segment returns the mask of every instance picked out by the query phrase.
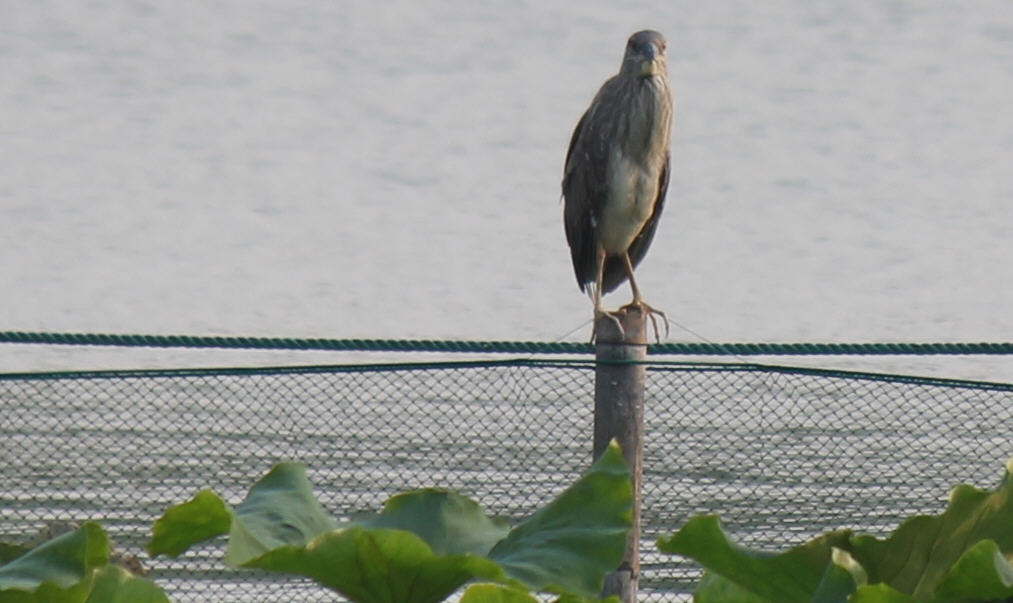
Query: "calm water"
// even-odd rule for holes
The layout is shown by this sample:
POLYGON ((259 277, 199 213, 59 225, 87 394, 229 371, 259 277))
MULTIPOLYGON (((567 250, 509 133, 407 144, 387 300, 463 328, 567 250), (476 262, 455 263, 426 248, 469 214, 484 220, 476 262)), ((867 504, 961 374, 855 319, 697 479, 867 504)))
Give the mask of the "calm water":
MULTIPOLYGON (((669 203, 652 251, 638 272, 646 297, 676 321, 713 341, 1013 341, 1013 246, 1009 234, 1013 216, 1013 3, 995 0, 963 6, 943 1, 636 3, 519 2, 486 7, 471 3, 250 1, 158 3, 0 0, 0 329, 351 337, 585 340, 591 304, 576 288, 562 231, 558 181, 571 128, 602 81, 616 71, 627 34, 649 26, 665 33, 677 106, 669 203)), ((0 346, 0 370, 322 360, 334 356, 199 355, 181 352, 78 350, 0 346)), ((1010 360, 897 359, 874 367, 1001 380, 1013 379, 1010 360)), ((629 300, 625 287, 606 300, 615 307, 629 300)), ((696 340, 676 327, 672 340, 696 340)))

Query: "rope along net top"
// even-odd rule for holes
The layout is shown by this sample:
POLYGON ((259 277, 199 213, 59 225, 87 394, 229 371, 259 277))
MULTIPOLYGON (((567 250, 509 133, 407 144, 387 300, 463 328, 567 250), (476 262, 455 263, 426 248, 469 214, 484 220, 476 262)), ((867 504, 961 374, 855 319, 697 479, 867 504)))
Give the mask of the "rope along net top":
MULTIPOLYGON (((350 351, 437 352, 531 354, 583 354, 593 352, 593 346, 587 343, 514 341, 465 341, 443 340, 288 338, 262 337, 79 333, 57 333, 6 331, 0 333, 0 343, 137 347, 350 351)), ((867 343, 708 343, 665 343, 648 345, 648 353, 656 355, 741 356, 868 355, 1013 355, 1013 342, 867 343)))

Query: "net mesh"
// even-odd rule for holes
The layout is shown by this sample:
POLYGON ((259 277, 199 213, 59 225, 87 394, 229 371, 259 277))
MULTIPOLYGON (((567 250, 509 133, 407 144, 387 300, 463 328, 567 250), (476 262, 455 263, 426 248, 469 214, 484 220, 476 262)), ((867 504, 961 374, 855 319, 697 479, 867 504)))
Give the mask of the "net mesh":
MULTIPOLYGON (((389 495, 414 487, 447 486, 478 500, 489 514, 520 520, 548 502, 590 465, 593 427, 594 366, 586 362, 513 360, 509 361, 218 370, 104 372, 0 375, 0 480, 0 541, 29 542, 59 522, 101 521, 121 554, 135 557, 174 601, 331 601, 336 595, 308 581, 222 567, 223 542, 196 548, 177 560, 151 559, 143 552, 155 518, 207 486, 235 505, 275 462, 289 459, 304 463, 322 506, 339 518, 378 510, 389 495)), ((687 600, 701 572, 690 562, 655 551, 655 538, 673 533, 693 514, 716 513, 736 542, 753 547, 783 549, 831 529, 847 527, 882 536, 911 514, 940 512, 953 484, 995 485, 1013 448, 1013 385, 991 384, 741 364, 650 363, 646 379, 641 600, 687 600)))

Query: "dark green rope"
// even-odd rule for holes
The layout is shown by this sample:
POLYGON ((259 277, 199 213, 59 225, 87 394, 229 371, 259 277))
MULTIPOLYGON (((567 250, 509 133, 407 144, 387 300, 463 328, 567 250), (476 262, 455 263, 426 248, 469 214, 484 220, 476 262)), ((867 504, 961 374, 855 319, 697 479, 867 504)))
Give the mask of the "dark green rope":
MULTIPOLYGON (((206 348, 262 350, 308 350, 374 352, 431 352, 509 354, 588 354, 593 352, 593 346, 587 343, 515 341, 482 341, 298 338, 121 334, 21 332, 0 332, 0 343, 25 344, 174 348, 206 348)), ((665 343, 648 345, 648 353, 654 355, 715 356, 913 355, 1013 355, 1013 343, 982 343, 665 343)))
MULTIPOLYGON (((243 367, 71 370, 13 373, 0 373, 0 382, 12 381, 87 380, 172 378, 208 378, 352 373, 408 371, 451 371, 521 367, 595 371, 596 364, 593 360, 571 359, 555 359, 513 358, 496 360, 450 361, 364 364, 243 367)), ((644 364, 652 372, 746 372, 769 373, 838 379, 903 383, 913 385, 1013 392, 1013 383, 890 374, 861 371, 786 366, 740 362, 730 363, 648 360, 631 364, 644 364)))

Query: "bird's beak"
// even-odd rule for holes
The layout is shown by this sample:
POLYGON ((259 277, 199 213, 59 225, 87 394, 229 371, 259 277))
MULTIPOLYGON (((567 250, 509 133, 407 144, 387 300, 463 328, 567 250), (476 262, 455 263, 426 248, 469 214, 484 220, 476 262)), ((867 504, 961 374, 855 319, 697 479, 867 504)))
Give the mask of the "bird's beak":
POLYGON ((641 76, 654 76, 660 72, 660 67, 658 59, 658 50, 654 44, 648 44, 643 53, 644 59, 641 63, 641 76))

